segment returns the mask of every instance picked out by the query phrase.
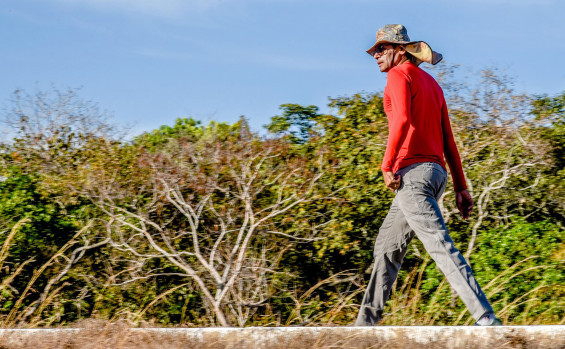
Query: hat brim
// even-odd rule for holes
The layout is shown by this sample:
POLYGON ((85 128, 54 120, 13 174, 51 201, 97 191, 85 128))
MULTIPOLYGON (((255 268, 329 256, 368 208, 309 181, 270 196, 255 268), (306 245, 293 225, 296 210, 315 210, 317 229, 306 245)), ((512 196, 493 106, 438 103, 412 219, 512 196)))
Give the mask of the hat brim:
POLYGON ((406 51, 416 58, 416 64, 418 65, 424 62, 434 65, 440 62, 444 58, 441 54, 432 50, 430 46, 424 41, 409 41, 411 42, 398 41, 394 42, 383 40, 376 42, 373 46, 366 51, 369 55, 373 56, 377 46, 384 43, 397 44, 405 45, 406 51))
POLYGON ((420 41, 412 43, 406 45, 406 51, 416 58, 420 62, 417 62, 418 66, 421 62, 426 62, 430 64, 435 65, 441 61, 443 57, 440 53, 433 51, 427 43, 423 41, 420 41))

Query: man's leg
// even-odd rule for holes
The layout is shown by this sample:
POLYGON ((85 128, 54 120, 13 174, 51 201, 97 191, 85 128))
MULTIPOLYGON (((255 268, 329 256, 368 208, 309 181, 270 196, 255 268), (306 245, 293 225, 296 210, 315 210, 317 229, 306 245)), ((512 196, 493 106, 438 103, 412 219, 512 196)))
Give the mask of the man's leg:
POLYGON ((494 311, 473 275, 470 267, 462 255, 454 245, 445 225, 437 200, 442 194, 447 181, 447 175, 445 171, 440 165, 433 163, 423 163, 408 170, 402 177, 402 185, 396 196, 400 208, 404 214, 409 225, 414 231, 449 282, 461 298, 474 318, 478 320, 483 315, 494 311))
POLYGON ((355 326, 370 326, 375 324, 381 319, 383 309, 391 291, 392 286, 397 277, 403 259, 406 253, 408 244, 414 235, 397 203, 396 197, 380 229, 375 242, 374 255, 374 264, 370 280, 367 287, 358 315, 355 326))

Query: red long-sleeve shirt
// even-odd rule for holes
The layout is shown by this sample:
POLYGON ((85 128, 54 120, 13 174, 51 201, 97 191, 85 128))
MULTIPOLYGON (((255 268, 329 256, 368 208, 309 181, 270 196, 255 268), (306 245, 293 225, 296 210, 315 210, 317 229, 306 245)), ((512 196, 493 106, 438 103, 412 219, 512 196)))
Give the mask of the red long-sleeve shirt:
POLYGON ((387 74, 387 83, 383 97, 384 109, 388 119, 389 127, 388 143, 382 165, 383 171, 389 171, 395 173, 401 168, 418 162, 435 162, 445 167, 444 154, 451 171, 455 191, 459 191, 467 188, 459 154, 452 132, 446 104, 442 89, 432 76, 410 62, 406 62, 390 69, 387 74))

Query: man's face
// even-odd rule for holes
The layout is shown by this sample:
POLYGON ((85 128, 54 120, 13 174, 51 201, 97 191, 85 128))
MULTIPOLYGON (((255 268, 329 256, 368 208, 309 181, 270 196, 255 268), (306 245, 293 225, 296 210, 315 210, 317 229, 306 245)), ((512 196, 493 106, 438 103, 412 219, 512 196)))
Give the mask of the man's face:
POLYGON ((398 64, 399 57, 400 55, 393 53, 396 49, 393 44, 384 43, 377 46, 373 54, 373 56, 377 61, 381 72, 387 72, 393 67, 398 64))

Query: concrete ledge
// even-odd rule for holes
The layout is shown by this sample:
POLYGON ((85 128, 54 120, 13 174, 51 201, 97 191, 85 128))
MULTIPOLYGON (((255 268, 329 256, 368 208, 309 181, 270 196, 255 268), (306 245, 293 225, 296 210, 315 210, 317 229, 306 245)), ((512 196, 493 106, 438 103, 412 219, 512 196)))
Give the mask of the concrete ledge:
POLYGON ((428 326, 388 327, 384 326, 366 327, 259 327, 237 328, 130 328, 124 325, 111 324, 102 326, 91 326, 83 328, 57 329, 0 329, 0 348, 111 348, 168 348, 318 348, 408 348, 485 348, 489 347, 506 348, 565 348, 565 326, 511 326, 489 327, 461 326, 428 326))

